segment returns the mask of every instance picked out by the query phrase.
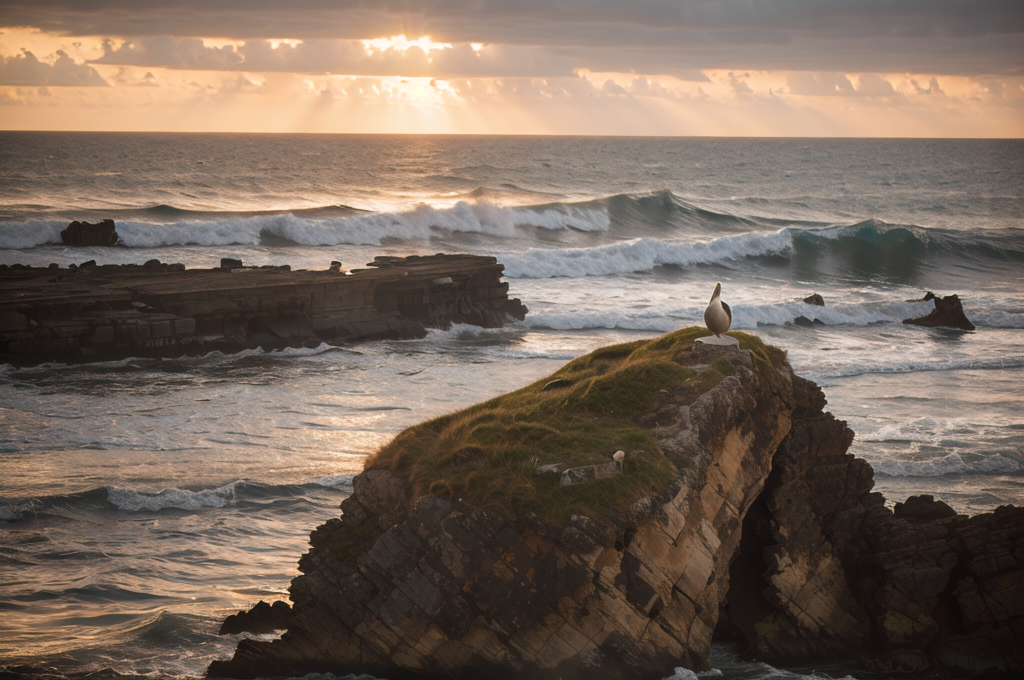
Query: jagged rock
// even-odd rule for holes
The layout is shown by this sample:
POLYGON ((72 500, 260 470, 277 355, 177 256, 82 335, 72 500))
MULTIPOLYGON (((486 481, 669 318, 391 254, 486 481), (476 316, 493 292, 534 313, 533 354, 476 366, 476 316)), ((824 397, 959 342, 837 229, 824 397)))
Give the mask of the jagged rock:
POLYGON ((854 435, 843 423, 814 409, 825 400, 816 386, 798 377, 798 400, 806 405, 795 413, 793 430, 776 453, 773 470, 763 494, 744 520, 743 548, 731 568, 731 586, 725 613, 753 656, 781 663, 866 655, 868 670, 943 668, 962 674, 1020 673, 1024 663, 1024 508, 1005 507, 976 517, 957 516, 949 506, 928 496, 911 497, 890 512, 880 494, 871 493, 873 472, 867 463, 845 453, 854 435))
POLYGON ((824 300, 822 296, 818 293, 814 293, 809 296, 803 299, 802 301, 808 304, 816 306, 825 306, 824 300))
POLYGON ((61 231, 61 237, 63 245, 76 246, 114 246, 119 244, 121 240, 116 231, 115 224, 112 219, 105 219, 95 224, 82 221, 72 221, 68 227, 61 231))
POLYGON ((926 316, 903 320, 903 324, 909 324, 930 327, 944 327, 971 331, 975 330, 975 326, 966 316, 963 310, 961 302, 956 294, 943 297, 936 296, 929 291, 923 299, 927 300, 932 299, 936 308, 926 316))
MULTIPOLYGON (((561 519, 544 518, 525 506, 463 506, 461 497, 414 493, 406 467, 370 467, 354 479, 354 493, 342 503, 342 515, 315 530, 290 592, 294 607, 287 633, 273 642, 243 640, 231 660, 212 663, 210 676, 247 677, 314 672, 367 672, 391 678, 664 678, 679 666, 706 669, 713 634, 731 631, 748 654, 776 663, 860 657, 865 668, 884 673, 940 669, 955 675, 1019 675, 1024 669, 1024 509, 1007 506, 977 517, 960 516, 932 497, 914 497, 890 510, 873 487, 872 467, 847 453, 854 433, 824 410, 825 398, 818 386, 794 375, 778 351, 683 345, 676 335, 599 352, 574 364, 637 356, 666 346, 673 362, 696 376, 673 389, 651 387, 653 407, 636 417, 678 474, 666 487, 639 495, 623 512, 574 512, 561 519)), ((621 476, 563 488, 564 492, 629 479, 633 464, 621 476)), ((417 436, 439 437, 433 423, 417 436)), ((528 389, 542 394, 545 380, 528 389)), ((565 400, 564 391, 543 398, 565 400)), ((485 464, 474 456, 465 465, 485 464)))
POLYGON ((219 631, 220 635, 243 633, 262 634, 287 629, 291 610, 289 605, 282 601, 275 601, 272 606, 261 599, 254 607, 247 611, 242 611, 228 617, 222 625, 219 631))

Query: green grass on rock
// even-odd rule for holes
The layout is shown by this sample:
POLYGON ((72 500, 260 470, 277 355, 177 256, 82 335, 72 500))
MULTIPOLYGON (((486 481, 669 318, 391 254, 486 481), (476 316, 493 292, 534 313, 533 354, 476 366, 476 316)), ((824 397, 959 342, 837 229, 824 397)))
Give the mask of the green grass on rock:
MULTIPOLYGON (((570 362, 555 373, 522 389, 406 429, 365 463, 367 469, 385 467, 409 481, 415 499, 427 494, 445 498, 463 510, 497 504, 514 515, 526 509, 558 522, 575 512, 600 518, 625 509, 637 499, 666 487, 679 473, 662 452, 649 431, 636 422, 643 415, 653 412, 668 395, 683 387, 698 396, 735 370, 724 358, 699 371, 685 365, 695 338, 710 334, 706 329, 693 327, 656 338, 605 347, 570 362), (559 463, 562 469, 611 461, 612 454, 620 448, 627 453, 625 474, 574 486, 559 487, 559 474, 535 474, 536 466, 559 463), (545 390, 545 385, 557 379, 569 384, 545 390)), ((743 348, 753 350, 756 369, 779 364, 786 354, 747 334, 733 333, 743 348)))

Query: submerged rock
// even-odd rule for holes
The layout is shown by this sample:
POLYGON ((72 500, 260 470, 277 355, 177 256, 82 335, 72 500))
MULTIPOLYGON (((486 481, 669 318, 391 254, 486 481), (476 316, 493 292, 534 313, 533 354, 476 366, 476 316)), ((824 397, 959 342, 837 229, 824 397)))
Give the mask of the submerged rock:
POLYGON ((1024 662, 1024 509, 1008 507, 977 517, 962 517, 927 496, 908 500, 891 512, 872 488, 874 476, 869 464, 846 453, 854 434, 826 411, 821 389, 793 374, 782 353, 738 332, 741 349, 694 344, 703 329, 690 329, 649 341, 604 348, 521 390, 405 431, 368 463, 337 518, 316 529, 290 591, 294 609, 283 637, 271 642, 242 640, 232 659, 211 664, 209 675, 235 677, 364 672, 390 678, 664 678, 676 668, 706 669, 713 635, 731 634, 751 655, 777 663, 859 656, 876 668, 944 667, 967 673, 1021 672, 1024 662), (562 487, 555 476, 534 474, 540 464, 580 465, 580 442, 597 440, 627 451, 623 474, 562 487), (571 386, 544 391, 545 384, 570 376, 571 386), (471 444, 478 450, 457 465, 451 462, 471 444))
POLYGON ((961 302, 956 294, 943 297, 936 296, 929 291, 922 300, 932 300, 936 308, 926 316, 903 320, 903 324, 909 324, 930 327, 944 327, 971 331, 975 330, 975 326, 966 316, 963 310, 961 302))

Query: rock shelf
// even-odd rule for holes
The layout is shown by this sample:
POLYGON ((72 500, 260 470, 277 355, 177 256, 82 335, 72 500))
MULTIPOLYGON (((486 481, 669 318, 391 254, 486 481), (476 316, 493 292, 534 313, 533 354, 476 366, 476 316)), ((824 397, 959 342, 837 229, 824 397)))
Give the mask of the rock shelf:
POLYGON ((427 328, 446 328, 457 322, 492 328, 524 317, 527 311, 518 299, 508 298, 508 283, 501 280, 504 267, 494 257, 440 254, 432 256, 378 257, 366 268, 343 273, 337 265, 323 271, 292 270, 288 267, 242 267, 234 260, 217 269, 187 269, 181 264, 163 264, 155 260, 142 265, 96 265, 93 261, 67 268, 56 267, 0 266, 0 361, 24 366, 50 361, 75 362, 114 360, 131 356, 164 357, 201 354, 216 350, 230 352, 259 347, 266 349, 317 345, 322 342, 424 337, 427 328))

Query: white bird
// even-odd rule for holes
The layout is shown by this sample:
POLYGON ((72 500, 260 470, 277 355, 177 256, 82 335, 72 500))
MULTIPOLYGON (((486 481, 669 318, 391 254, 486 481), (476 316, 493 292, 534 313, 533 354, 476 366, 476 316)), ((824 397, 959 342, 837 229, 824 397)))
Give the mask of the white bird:
POLYGON ((625 452, 621 450, 617 450, 613 455, 613 459, 617 466, 620 472, 624 470, 624 464, 625 452))
POLYGON ((720 337, 724 333, 730 328, 732 320, 732 313, 729 305, 721 300, 721 284, 717 283, 714 292, 708 305, 704 313, 704 320, 708 329, 715 333, 716 337, 720 337))

